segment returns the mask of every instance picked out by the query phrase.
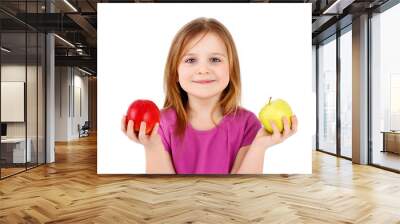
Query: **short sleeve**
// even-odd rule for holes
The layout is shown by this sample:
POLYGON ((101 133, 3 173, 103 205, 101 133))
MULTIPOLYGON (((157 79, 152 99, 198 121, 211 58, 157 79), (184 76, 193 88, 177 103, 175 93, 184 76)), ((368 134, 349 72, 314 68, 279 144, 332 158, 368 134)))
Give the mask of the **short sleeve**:
POLYGON ((167 152, 171 153, 171 136, 168 129, 167 125, 164 122, 160 122, 158 130, 158 134, 159 134, 165 149, 167 152))
POLYGON ((159 126, 157 131, 160 136, 162 142, 164 146, 164 148, 167 152, 171 153, 171 134, 169 132, 167 124, 165 123, 163 119, 161 119, 159 126))
POLYGON ((244 147, 245 146, 250 145, 253 141, 257 133, 262 126, 260 122, 256 116, 251 112, 250 111, 249 115, 246 120, 244 127, 243 137, 241 143, 240 148, 244 147))

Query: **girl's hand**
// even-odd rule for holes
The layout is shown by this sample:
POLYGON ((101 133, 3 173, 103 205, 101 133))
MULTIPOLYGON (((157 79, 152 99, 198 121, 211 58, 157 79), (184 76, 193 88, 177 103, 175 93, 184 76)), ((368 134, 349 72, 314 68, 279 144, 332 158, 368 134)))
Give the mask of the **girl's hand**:
POLYGON ((290 127, 287 116, 282 118, 284 127, 283 133, 280 133, 277 127, 273 121, 270 121, 271 126, 273 130, 273 134, 269 134, 265 129, 263 126, 262 129, 261 127, 252 143, 252 146, 259 149, 264 150, 274 145, 278 144, 282 142, 297 132, 297 127, 298 123, 297 119, 295 115, 294 114, 291 118, 292 123, 291 127, 290 127))
POLYGON ((146 148, 152 148, 153 146, 157 146, 160 144, 162 144, 161 139, 157 131, 160 123, 156 123, 150 135, 146 135, 145 132, 146 128, 146 124, 145 122, 141 122, 138 136, 137 137, 134 131, 134 122, 130 119, 127 126, 125 126, 126 122, 126 116, 123 116, 122 120, 121 121, 121 129, 124 134, 130 139, 135 142, 141 144, 146 148))

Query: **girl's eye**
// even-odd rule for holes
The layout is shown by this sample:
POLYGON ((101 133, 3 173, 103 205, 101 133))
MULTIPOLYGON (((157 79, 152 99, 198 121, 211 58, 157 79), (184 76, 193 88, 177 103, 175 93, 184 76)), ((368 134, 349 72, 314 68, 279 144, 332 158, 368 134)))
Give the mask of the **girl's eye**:
POLYGON ((193 58, 187 58, 189 59, 185 59, 185 63, 191 63, 195 62, 195 59, 193 58))
POLYGON ((219 62, 220 62, 222 61, 218 58, 214 57, 209 60, 214 63, 219 62))

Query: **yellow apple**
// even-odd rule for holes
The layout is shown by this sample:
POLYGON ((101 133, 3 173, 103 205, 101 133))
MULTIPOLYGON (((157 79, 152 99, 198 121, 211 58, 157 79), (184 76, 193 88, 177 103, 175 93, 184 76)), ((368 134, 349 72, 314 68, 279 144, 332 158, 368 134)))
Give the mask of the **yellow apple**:
POLYGON ((272 128, 269 122, 270 120, 274 122, 281 133, 283 132, 283 123, 282 119, 284 116, 288 119, 290 128, 291 126, 291 117, 293 113, 292 112, 290 105, 285 101, 281 99, 278 99, 271 101, 271 97, 268 103, 263 107, 259 113, 259 118, 261 122, 266 130, 268 132, 272 134, 273 132, 272 128))

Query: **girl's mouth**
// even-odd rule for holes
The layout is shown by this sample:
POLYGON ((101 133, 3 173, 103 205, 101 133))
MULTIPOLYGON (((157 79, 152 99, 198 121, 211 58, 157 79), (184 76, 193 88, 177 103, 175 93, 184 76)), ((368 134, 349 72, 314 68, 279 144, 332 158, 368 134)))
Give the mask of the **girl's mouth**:
POLYGON ((208 84, 213 82, 216 80, 199 80, 197 81, 193 81, 193 82, 201 84, 208 84))

